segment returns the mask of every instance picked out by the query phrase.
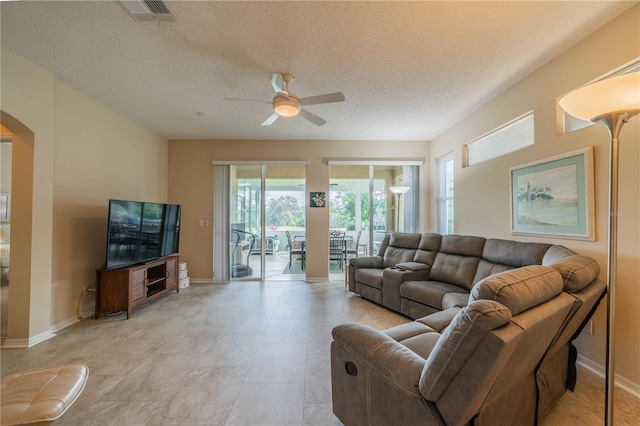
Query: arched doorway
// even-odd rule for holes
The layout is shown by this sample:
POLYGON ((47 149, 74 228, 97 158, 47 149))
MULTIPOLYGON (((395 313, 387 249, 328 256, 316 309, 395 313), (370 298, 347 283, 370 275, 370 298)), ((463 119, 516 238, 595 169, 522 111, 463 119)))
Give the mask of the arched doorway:
POLYGON ((40 271, 34 273, 33 264, 33 216, 34 182, 34 148, 35 134, 19 120, 4 111, 0 111, 0 122, 2 126, 3 138, 11 138, 11 189, 9 194, 11 203, 10 238, 10 265, 7 313, 6 336, 3 336, 3 347, 17 346, 22 347, 34 344, 51 336, 51 332, 38 333, 37 331, 48 327, 50 312, 50 284, 37 279, 40 271), (33 305, 33 300, 37 300, 38 310, 33 305), (40 334, 35 340, 33 334, 40 334), (38 297, 34 297, 35 292, 38 297), (44 293, 44 297, 40 297, 44 293))

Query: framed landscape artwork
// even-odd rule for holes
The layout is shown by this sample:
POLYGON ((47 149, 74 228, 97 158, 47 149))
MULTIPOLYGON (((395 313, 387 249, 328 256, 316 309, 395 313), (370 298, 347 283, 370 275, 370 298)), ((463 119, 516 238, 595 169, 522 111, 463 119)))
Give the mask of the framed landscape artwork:
POLYGON ((591 146, 586 148, 538 161, 516 166, 510 168, 511 202, 511 234, 532 234, 543 236, 577 239, 594 240, 594 192, 593 169, 593 151, 591 146))

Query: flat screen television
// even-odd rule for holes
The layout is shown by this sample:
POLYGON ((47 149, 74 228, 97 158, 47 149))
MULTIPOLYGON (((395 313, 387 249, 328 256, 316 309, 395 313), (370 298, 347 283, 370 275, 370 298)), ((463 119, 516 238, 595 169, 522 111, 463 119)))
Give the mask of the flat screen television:
POLYGON ((179 253, 180 216, 181 212, 181 205, 146 202, 119 200, 110 199, 109 204, 105 269, 113 269, 151 261, 166 256, 179 253))

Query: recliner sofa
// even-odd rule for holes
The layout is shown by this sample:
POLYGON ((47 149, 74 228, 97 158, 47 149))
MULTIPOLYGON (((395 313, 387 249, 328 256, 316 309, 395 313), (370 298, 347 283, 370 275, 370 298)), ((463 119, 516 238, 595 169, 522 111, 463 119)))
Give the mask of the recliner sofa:
MULTIPOLYGON (((518 289, 521 282, 528 282, 543 270, 560 277, 560 298, 568 303, 568 309, 556 307, 547 303, 527 301, 540 289, 535 285, 525 286, 526 292, 516 292, 505 304, 514 318, 523 313, 523 308, 512 309, 514 303, 529 304, 532 324, 542 320, 534 312, 546 317, 560 317, 560 322, 544 325, 545 332, 524 338, 514 351, 521 354, 502 364, 493 359, 484 359, 476 368, 498 368, 494 376, 487 378, 492 384, 485 395, 482 387, 475 388, 473 397, 462 404, 459 397, 454 398, 456 410, 471 410, 468 416, 448 420, 441 407, 436 410, 447 424, 486 423, 487 419, 504 424, 520 419, 520 424, 533 424, 548 413, 567 388, 572 389, 575 384, 575 348, 571 345, 605 293, 605 284, 597 278, 600 270, 594 259, 579 255, 564 246, 454 235, 394 233, 384 238, 377 256, 351 259, 349 269, 349 289, 363 297, 418 320, 381 333, 397 342, 392 351, 410 352, 426 361, 437 341, 452 333, 455 315, 468 315, 469 308, 478 297, 474 296, 488 282, 501 281, 501 290, 492 296, 497 300, 513 289, 518 289), (473 398, 483 399, 481 406, 471 404, 473 398)), ((369 359, 371 354, 357 349, 360 341, 370 337, 371 331, 349 325, 353 332, 345 333, 336 328, 334 343, 336 353, 359 354, 366 365, 372 363, 384 370, 403 369, 391 358, 369 359)), ((335 369, 334 410, 340 419, 347 411, 341 405, 346 393, 355 395, 363 392, 350 386, 344 387, 339 363, 331 367, 335 369)), ((420 393, 421 404, 428 406, 432 396, 420 393)), ((441 419, 433 423, 423 419, 417 424, 438 424, 441 419)), ((373 396, 369 394, 369 408, 374 409, 373 396)), ((468 376, 461 383, 479 373, 467 371, 468 376)), ((499 350, 493 350, 492 356, 501 357, 499 350)), ((376 331, 376 339, 388 341, 376 331)), ((368 417, 377 418, 378 414, 369 413, 368 417)), ((398 383, 390 383, 391 387, 398 388, 398 383)), ((435 416, 430 408, 428 416, 435 416)))

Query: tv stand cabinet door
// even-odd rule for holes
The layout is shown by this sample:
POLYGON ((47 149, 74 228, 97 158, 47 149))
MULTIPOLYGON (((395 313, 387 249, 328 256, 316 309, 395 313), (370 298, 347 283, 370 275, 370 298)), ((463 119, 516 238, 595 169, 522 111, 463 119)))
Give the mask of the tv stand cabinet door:
POLYGON ((126 269, 120 270, 101 270, 97 272, 97 287, 96 306, 95 319, 99 318, 100 312, 117 312, 126 310, 129 311, 130 301, 129 293, 130 277, 130 271, 126 269))
POLYGON ((179 257, 171 257, 166 260, 166 290, 172 290, 175 288, 177 292, 179 292, 178 279, 178 263, 179 257))
POLYGON ((134 306, 145 299, 146 295, 146 269, 140 268, 142 269, 136 269, 131 271, 130 282, 130 293, 129 300, 130 304, 134 306))

